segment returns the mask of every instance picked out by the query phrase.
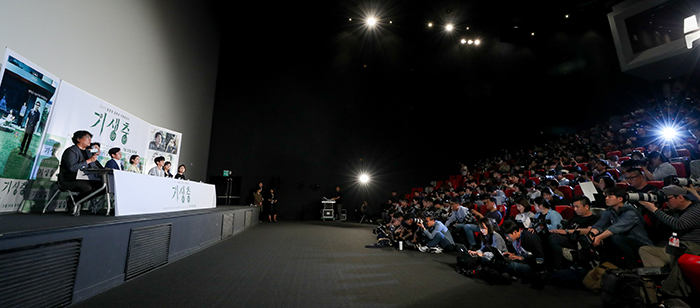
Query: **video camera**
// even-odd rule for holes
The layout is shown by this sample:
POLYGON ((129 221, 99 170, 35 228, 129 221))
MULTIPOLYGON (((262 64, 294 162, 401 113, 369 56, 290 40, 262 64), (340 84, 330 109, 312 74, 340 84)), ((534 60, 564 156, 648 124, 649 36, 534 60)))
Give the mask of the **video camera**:
POLYGON ((545 219, 545 215, 541 215, 541 216, 537 218, 533 218, 531 221, 531 228, 534 229, 536 234, 540 235, 549 233, 548 229, 547 224, 551 224, 551 220, 549 219, 545 219))

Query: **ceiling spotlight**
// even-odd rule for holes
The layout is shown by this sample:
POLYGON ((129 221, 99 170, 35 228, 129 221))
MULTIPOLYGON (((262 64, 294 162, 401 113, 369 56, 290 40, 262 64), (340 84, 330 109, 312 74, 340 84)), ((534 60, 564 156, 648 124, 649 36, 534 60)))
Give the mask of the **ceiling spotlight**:
POLYGON ((468 42, 464 39, 461 39, 460 43, 463 44, 467 43, 468 42))
POLYGON ((565 18, 567 18, 568 20, 569 16, 568 13, 567 15, 566 13, 565 18))
POLYGON ((451 24, 447 24, 445 27, 446 30, 448 31, 452 31, 453 29, 453 25, 451 24))
POLYGON ((349 18, 349 21, 352 21, 352 18, 349 18))
POLYGON ((469 28, 467 25, 466 30, 470 30, 470 26, 469 28))
POLYGON ((360 183, 366 184, 367 183, 371 180, 370 179, 369 175, 365 174, 363 174, 359 176, 359 179, 360 183))
POLYGON ((371 26, 375 26, 377 22, 376 18, 372 17, 368 18, 366 22, 367 24, 367 25, 371 26))
POLYGON ((535 34, 535 32, 531 32, 531 36, 534 36, 535 34))
POLYGON ((393 24, 393 21, 388 22, 391 24, 393 24))
POLYGON ((468 39, 468 44, 470 45, 474 43, 474 41, 470 39, 469 41, 468 39))
POLYGON ((480 41, 481 40, 477 39, 475 40, 474 41, 475 46, 476 45, 480 45, 480 41))
POLYGON ((432 27, 433 25, 433 23, 428 23, 428 27, 432 27))

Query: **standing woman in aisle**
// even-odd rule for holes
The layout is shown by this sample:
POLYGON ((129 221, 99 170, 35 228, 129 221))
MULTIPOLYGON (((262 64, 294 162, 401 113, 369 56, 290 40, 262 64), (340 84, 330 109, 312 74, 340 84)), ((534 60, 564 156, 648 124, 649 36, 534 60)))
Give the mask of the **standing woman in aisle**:
POLYGON ((270 189, 270 194, 267 200, 268 207, 266 210, 268 214, 268 218, 269 222, 273 222, 277 223, 277 199, 275 196, 274 189, 270 189))

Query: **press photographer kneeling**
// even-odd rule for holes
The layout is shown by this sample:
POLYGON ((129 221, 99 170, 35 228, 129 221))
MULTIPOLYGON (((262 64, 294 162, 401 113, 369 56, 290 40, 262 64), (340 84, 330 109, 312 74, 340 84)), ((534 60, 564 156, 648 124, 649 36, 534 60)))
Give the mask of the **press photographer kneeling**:
POLYGON ((646 201, 638 201, 662 223, 668 225, 681 241, 676 248, 669 243, 666 247, 644 246, 638 250, 645 267, 670 267, 671 271, 667 279, 662 283, 661 291, 674 296, 689 296, 693 288, 687 284, 677 263, 679 257, 684 253, 696 255, 700 255, 700 207, 697 201, 691 201, 687 196, 688 192, 700 199, 700 196, 693 186, 686 183, 689 187, 685 188, 675 185, 666 186, 662 190, 664 198, 656 201, 661 204, 665 199, 668 203, 669 211, 660 210, 655 203, 646 201))

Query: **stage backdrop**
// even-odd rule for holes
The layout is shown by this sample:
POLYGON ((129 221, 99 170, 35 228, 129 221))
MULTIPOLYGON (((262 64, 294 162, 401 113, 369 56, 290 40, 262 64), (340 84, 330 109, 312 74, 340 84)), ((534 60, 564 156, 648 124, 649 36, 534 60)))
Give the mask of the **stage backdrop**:
MULTIPOLYGON (((0 170, 4 169, 0 182, 0 212, 16 212, 24 201, 24 210, 41 208, 57 189, 55 184, 63 151, 72 145, 71 137, 75 131, 86 130, 93 134, 92 140, 101 144, 99 160, 104 166, 109 159, 108 150, 118 146, 122 152, 122 161, 126 171, 129 167, 129 157, 138 154, 142 159, 137 167, 144 175, 153 164, 154 155, 165 156, 174 166, 170 173, 176 174, 182 134, 165 128, 155 126, 69 83, 47 74, 27 60, 7 49, 3 69, 4 74, 1 85, 0 112, 7 110, 0 122, 0 170), (38 117, 28 108, 22 113, 20 101, 29 101, 41 115, 37 122, 30 142, 26 142, 26 151, 21 144, 24 132, 22 122, 26 125, 38 117), (25 120, 12 119, 11 113, 25 115, 25 120), (162 137, 154 139, 156 132, 162 137), (17 82, 18 76, 26 78, 17 82)), ((65 211, 66 194, 58 196, 55 206, 51 210, 65 211)))
POLYGON ((24 197, 31 171, 38 162, 38 152, 52 108, 56 91, 60 83, 59 79, 25 58, 6 48, 0 72, 0 212, 14 211, 18 208, 24 197))

